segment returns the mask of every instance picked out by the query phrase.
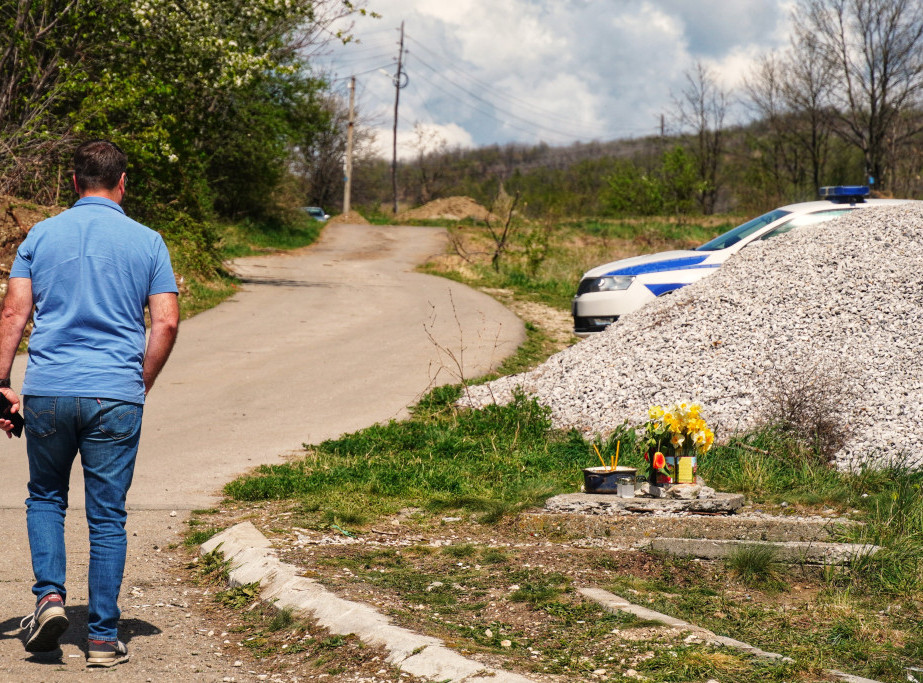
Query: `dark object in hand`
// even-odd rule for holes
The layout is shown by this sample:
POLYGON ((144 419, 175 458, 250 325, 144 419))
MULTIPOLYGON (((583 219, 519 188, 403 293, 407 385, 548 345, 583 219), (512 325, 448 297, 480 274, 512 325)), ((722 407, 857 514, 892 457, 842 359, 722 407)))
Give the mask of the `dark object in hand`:
POLYGON ((8 398, 0 391, 0 418, 11 421, 13 424, 12 434, 17 437, 21 437, 24 425, 24 420, 21 414, 17 412, 15 413, 11 412, 11 404, 8 398))

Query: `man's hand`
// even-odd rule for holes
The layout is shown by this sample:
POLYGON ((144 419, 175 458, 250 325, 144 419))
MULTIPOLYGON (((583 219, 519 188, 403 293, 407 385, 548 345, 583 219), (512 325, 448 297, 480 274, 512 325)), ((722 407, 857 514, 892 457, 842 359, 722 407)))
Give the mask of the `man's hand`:
MULTIPOLYGON (((7 388, 0 388, 0 392, 8 399, 11 405, 10 410, 13 414, 19 412, 20 406, 20 401, 18 395, 11 388, 7 388)), ((10 439, 13 437, 12 431, 14 424, 9 420, 0 418, 0 430, 4 431, 10 439)))

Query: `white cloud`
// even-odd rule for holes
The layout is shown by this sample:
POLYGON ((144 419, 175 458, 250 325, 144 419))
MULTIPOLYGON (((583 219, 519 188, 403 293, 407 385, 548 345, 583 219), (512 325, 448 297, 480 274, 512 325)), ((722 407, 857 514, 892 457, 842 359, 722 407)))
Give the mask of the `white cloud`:
MULTIPOLYGON (((435 147, 444 143, 447 149, 460 148, 470 148, 475 146, 472 136, 468 131, 453 122, 449 124, 421 124, 424 136, 422 143, 416 128, 399 129, 397 137, 397 155, 399 159, 415 158, 423 148, 424 152, 434 151, 435 147)), ((390 128, 378 127, 373 130, 375 140, 372 147, 378 156, 388 159, 393 158, 394 143, 393 126, 390 128)))
MULTIPOLYGON (((443 131, 450 144, 477 145, 515 141, 567 144, 576 140, 605 139, 655 134, 661 114, 671 114, 675 96, 683 86, 686 72, 697 60, 709 65, 727 88, 737 84, 756 56, 787 41, 789 0, 618 0, 380 0, 371 8, 384 16, 378 22, 357 22, 356 31, 363 43, 337 50, 332 62, 343 75, 383 64, 390 73, 397 53, 397 26, 405 20, 409 86, 401 92, 400 135, 408 136, 418 120, 443 131)), ((384 128, 393 115, 394 90, 389 80, 375 71, 364 76, 363 111, 374 112, 384 128)))

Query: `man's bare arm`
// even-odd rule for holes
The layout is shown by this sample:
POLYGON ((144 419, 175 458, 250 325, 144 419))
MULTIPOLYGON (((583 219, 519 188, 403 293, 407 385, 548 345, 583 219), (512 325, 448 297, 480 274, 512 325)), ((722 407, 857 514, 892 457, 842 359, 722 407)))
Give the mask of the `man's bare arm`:
POLYGON ((152 294, 147 301, 151 318, 151 329, 148 341, 143 364, 143 377, 146 394, 150 391, 157 377, 164 366, 172 350, 177 336, 179 321, 179 315, 178 296, 173 293, 152 294))
MULTIPOLYGON (((10 278, 0 317, 0 378, 9 378, 16 353, 32 310, 33 302, 31 278, 10 278)), ((0 388, 1 392, 10 400, 12 412, 18 412, 20 407, 18 394, 12 388, 0 388)), ((7 420, 0 420, 0 429, 9 433, 13 424, 7 420)))

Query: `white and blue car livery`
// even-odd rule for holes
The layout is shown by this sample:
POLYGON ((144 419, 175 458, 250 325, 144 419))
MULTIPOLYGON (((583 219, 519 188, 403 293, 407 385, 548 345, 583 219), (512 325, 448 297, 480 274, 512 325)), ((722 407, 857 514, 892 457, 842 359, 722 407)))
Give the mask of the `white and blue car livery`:
POLYGON ((911 200, 868 199, 869 188, 865 186, 821 187, 819 201, 794 204, 778 208, 744 223, 693 250, 680 250, 637 256, 608 263, 587 271, 582 277, 572 304, 575 335, 582 336, 601 331, 621 316, 634 311, 656 298, 696 281, 712 272, 735 253, 749 244, 781 234, 795 228, 832 219, 852 210, 869 207, 906 203, 911 200))

